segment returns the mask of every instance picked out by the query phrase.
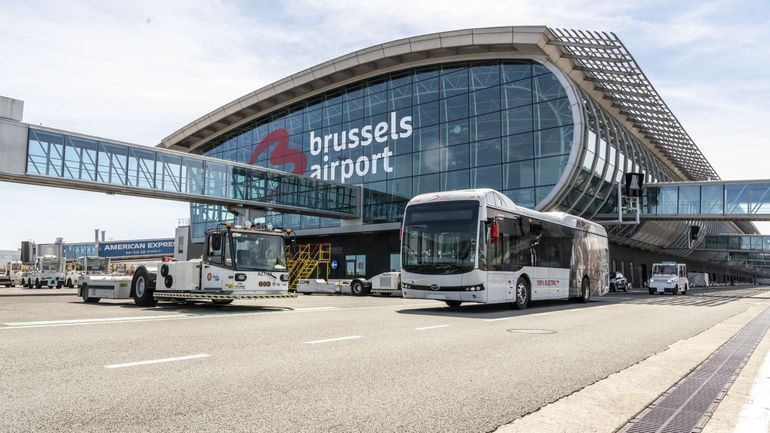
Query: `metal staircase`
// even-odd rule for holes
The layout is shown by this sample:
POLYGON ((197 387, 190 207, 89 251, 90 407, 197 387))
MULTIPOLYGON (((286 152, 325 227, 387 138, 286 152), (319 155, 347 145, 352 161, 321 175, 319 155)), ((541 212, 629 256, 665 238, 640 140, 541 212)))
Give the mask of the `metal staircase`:
POLYGON ((319 244, 308 244, 298 245, 295 253, 293 255, 289 246, 286 250, 286 256, 288 257, 289 287, 289 291, 296 291, 299 279, 316 278, 328 279, 331 259, 331 243, 321 243, 319 244))

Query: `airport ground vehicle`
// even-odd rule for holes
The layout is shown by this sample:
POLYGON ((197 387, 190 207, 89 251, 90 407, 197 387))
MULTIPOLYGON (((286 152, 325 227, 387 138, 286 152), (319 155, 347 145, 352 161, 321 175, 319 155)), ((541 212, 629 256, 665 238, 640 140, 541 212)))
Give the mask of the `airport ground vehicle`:
POLYGON ((626 278, 622 273, 618 272, 611 272, 609 279, 609 290, 612 291, 622 290, 626 293, 628 290, 628 282, 626 278))
POLYGON ((368 294, 378 294, 387 296, 392 294, 401 292, 400 285, 400 272, 387 272, 376 275, 369 279, 360 278, 346 279, 302 279, 298 280, 297 292, 305 294, 319 293, 340 294, 352 294, 356 296, 362 296, 368 294))
POLYGON ((49 256, 43 256, 37 258, 34 269, 27 278, 27 288, 41 288, 42 286, 61 288, 65 281, 65 270, 66 262, 63 257, 49 256))
POLYGON ((516 308, 525 309, 530 300, 551 299, 577 299, 587 303, 593 295, 604 295, 608 289, 608 243, 605 228, 586 220, 564 213, 544 213, 517 206, 506 196, 489 188, 424 194, 415 197, 407 204, 402 231, 401 258, 401 285, 404 298, 441 299, 450 307, 458 307, 464 302, 489 303, 509 303, 516 308))
POLYGON ((690 287, 706 287, 710 286, 710 279, 708 273, 700 272, 688 272, 687 274, 690 287))
POLYGON ((21 261, 9 261, 4 265, 4 269, 0 270, 0 286, 12 287, 20 284, 23 265, 21 261))
POLYGON ((289 291, 284 245, 287 233, 279 230, 236 227, 228 224, 206 231, 204 253, 201 259, 153 262, 137 266, 132 276, 92 277, 92 286, 81 286, 79 293, 84 302, 91 303, 97 302, 102 298, 118 299, 132 297, 137 305, 152 306, 160 299, 193 300, 209 300, 216 304, 228 304, 237 299, 250 299, 294 297, 289 291))
POLYGON ((94 256, 82 256, 77 259, 73 270, 65 274, 64 287, 80 287, 81 284, 80 279, 85 276, 96 275, 105 275, 110 273, 110 259, 94 256))
POLYGON ((31 272, 25 271, 17 273, 16 273, 14 277, 14 282, 16 286, 27 287, 27 280, 31 272))
POLYGON ((652 270, 652 275, 648 283, 649 294, 653 295, 657 293, 664 294, 668 291, 674 295, 681 293, 686 294, 689 287, 689 281, 687 275, 687 269, 685 264, 672 262, 653 263, 652 270))
POLYGON ((367 294, 375 294, 388 295, 401 292, 400 285, 400 272, 385 272, 368 279, 355 278, 351 280, 350 285, 351 293, 356 296, 361 296, 367 294))

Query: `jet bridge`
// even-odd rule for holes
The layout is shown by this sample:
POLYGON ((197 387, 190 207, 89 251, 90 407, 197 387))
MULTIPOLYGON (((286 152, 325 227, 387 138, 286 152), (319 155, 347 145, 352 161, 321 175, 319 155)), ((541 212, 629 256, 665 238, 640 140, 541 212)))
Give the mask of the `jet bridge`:
POLYGON ((714 181, 659 183, 645 184, 643 190, 641 218, 647 220, 684 220, 688 221, 701 220, 746 221, 770 221, 770 180, 721 181, 714 181))
POLYGON ((361 194, 360 187, 315 179, 279 171, 152 147, 126 143, 20 123, 20 114, 17 119, 0 116, 0 181, 3 181, 125 195, 254 209, 259 209, 345 219, 358 219, 361 213, 361 194))

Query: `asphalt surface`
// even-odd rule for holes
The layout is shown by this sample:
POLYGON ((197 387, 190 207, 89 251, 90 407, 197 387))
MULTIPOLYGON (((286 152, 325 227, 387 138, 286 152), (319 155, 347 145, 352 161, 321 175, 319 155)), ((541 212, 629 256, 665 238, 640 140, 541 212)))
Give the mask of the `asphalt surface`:
POLYGON ((453 311, 434 301, 407 300, 394 297, 305 296, 287 300, 239 301, 229 306, 160 304, 153 308, 135 307, 131 301, 103 301, 99 305, 84 304, 68 290, 0 289, 0 432, 203 432, 207 431, 260 432, 488 432, 666 349, 668 345, 694 335, 758 303, 770 303, 770 288, 693 290, 686 296, 650 296, 645 292, 613 293, 584 304, 539 301, 523 312, 501 306, 469 305, 453 311))

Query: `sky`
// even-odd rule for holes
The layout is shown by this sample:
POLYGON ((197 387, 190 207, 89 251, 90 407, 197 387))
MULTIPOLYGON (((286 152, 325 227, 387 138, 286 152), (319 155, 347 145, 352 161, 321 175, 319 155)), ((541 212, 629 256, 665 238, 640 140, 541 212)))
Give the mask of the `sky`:
MULTIPOLYGON (((0 95, 24 100, 24 122, 139 144, 153 146, 184 125, 237 98, 294 73, 351 52, 396 39, 440 31, 493 26, 532 25, 613 32, 624 42, 658 92, 723 179, 770 179, 770 58, 766 42, 770 37, 770 2, 733 0, 701 1, 550 0, 546 1, 442 1, 379 2, 360 0, 221 1, 187 0, 84 1, 0 0, 0 95)), ((107 240, 172 237, 179 220, 189 217, 189 204, 183 203, 22 185, 0 182, 0 249, 17 249, 22 239, 45 243, 61 236, 67 242, 91 241, 96 228, 106 231, 107 240)), ((770 223, 757 224, 762 232, 770 235, 770 223)))

